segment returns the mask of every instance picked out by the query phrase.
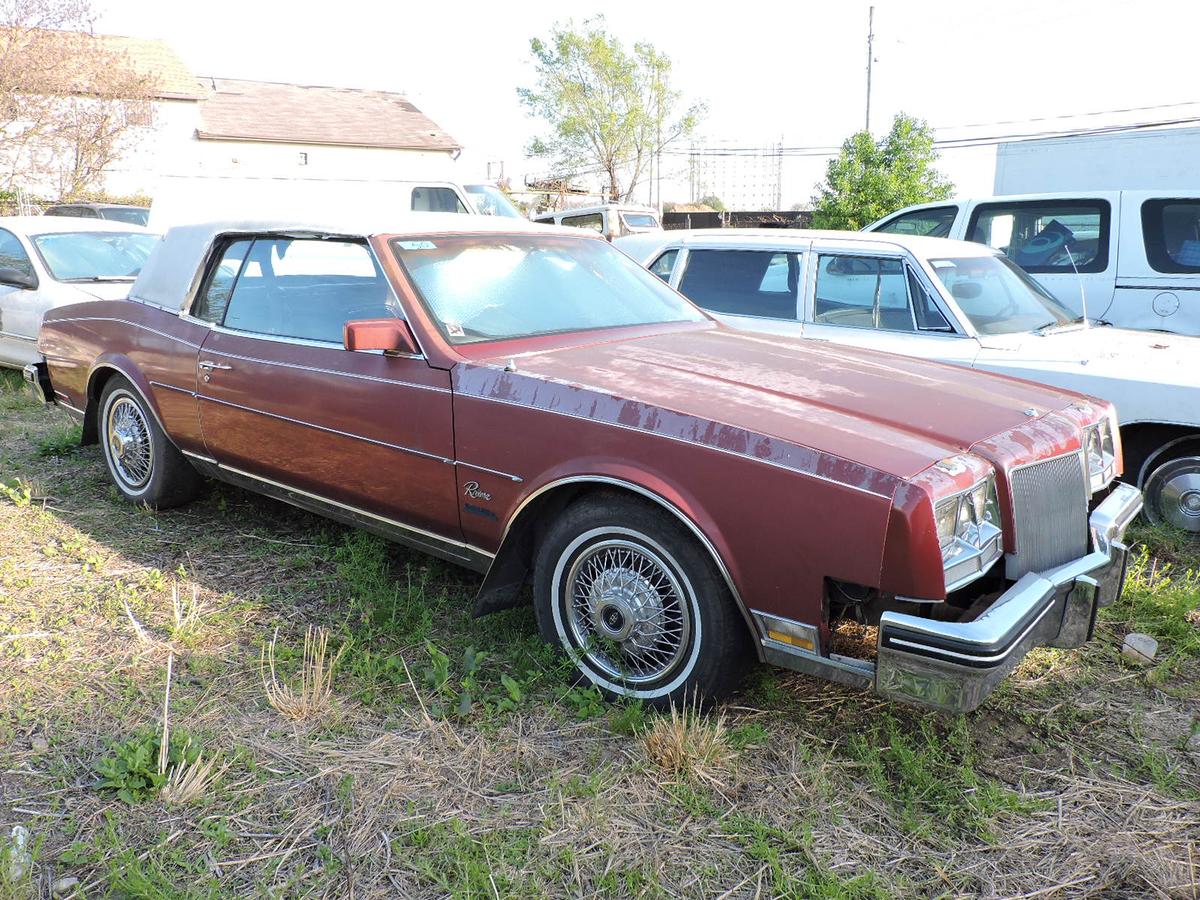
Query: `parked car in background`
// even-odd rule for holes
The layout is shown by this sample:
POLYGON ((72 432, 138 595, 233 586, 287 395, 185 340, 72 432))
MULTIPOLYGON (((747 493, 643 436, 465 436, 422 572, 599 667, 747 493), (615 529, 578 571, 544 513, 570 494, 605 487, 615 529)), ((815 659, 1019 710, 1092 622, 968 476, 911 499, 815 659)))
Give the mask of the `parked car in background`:
POLYGON ((649 232, 658 232, 662 230, 657 211, 651 208, 614 204, 567 209, 535 215, 532 221, 586 229, 598 232, 610 241, 621 236, 649 232))
POLYGON ((512 202, 504 192, 493 183, 466 183, 464 188, 472 204, 477 212, 483 215, 491 215, 525 220, 525 216, 512 202))
POLYGON ((0 217, 0 366, 21 367, 40 359, 35 346, 43 315, 49 308, 89 300, 124 297, 158 239, 157 235, 136 226, 99 219, 75 219, 60 217, 35 216, 31 217, 0 217))
POLYGON ((615 244, 702 307, 736 328, 882 350, 1025 378, 1098 396, 1115 403, 1125 455, 1125 478, 1145 491, 1147 516, 1153 521, 1166 522, 1200 537, 1200 339, 1126 330, 1084 322, 1000 253, 980 244, 886 233, 712 230, 623 238, 615 244))
POLYGON ((1004 252, 1076 315, 1086 315, 1125 328, 1200 335, 1200 191, 1141 190, 1040 194, 956 200, 908 207, 867 226, 865 231, 971 240, 1004 252))
POLYGON ((1089 638, 1096 607, 1117 598, 1124 578, 1124 529, 1141 504, 1137 489, 1109 484, 1122 463, 1110 405, 1070 392, 904 357, 749 334, 724 327, 595 235, 488 217, 396 216, 385 221, 218 223, 171 229, 125 300, 60 308, 48 314, 39 342, 46 361, 25 370, 33 392, 81 417, 84 442, 99 442, 117 492, 132 503, 168 508, 194 497, 201 474, 244 486, 487 573, 475 603, 476 615, 517 604, 530 577, 539 629, 599 689, 659 705, 728 692, 755 658, 943 709, 971 710, 1034 645, 1077 646, 1089 638), (861 621, 879 629, 874 648, 855 656, 834 645, 836 629, 861 621))
POLYGON ((150 208, 130 205, 93 203, 71 203, 69 204, 58 204, 48 207, 43 215, 82 218, 102 219, 140 226, 147 226, 150 208))

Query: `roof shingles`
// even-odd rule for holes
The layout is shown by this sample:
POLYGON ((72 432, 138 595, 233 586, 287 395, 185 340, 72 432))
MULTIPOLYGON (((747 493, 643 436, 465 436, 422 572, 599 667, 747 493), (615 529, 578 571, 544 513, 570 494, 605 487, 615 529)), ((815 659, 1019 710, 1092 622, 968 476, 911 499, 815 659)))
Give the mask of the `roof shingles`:
POLYGON ((380 91, 215 78, 209 80, 212 89, 201 107, 201 124, 196 136, 203 140, 237 140, 421 150, 452 151, 460 149, 460 145, 402 95, 380 91))

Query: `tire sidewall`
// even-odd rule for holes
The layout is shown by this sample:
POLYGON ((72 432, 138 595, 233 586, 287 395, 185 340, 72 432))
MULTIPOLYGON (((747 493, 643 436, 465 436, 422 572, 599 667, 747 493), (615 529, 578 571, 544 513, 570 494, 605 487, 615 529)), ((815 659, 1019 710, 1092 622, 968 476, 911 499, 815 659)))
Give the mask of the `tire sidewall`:
POLYGON ((135 503, 145 502, 155 494, 161 471, 161 450, 162 436, 152 415, 147 409, 144 399, 122 379, 106 387, 102 399, 99 422, 100 442, 110 477, 120 493, 128 500, 135 503), (150 460, 151 470, 149 476, 141 487, 136 489, 130 488, 119 475, 108 439, 109 418, 113 407, 119 399, 127 399, 136 406, 145 423, 150 447, 150 460))
MULTIPOLYGON (((1196 468, 1196 460, 1200 459, 1200 445, 1193 445, 1163 461, 1148 473, 1143 484, 1143 490, 1147 500, 1145 509, 1147 518, 1151 523, 1176 527, 1163 514, 1160 505, 1163 499, 1162 491, 1168 481, 1177 471, 1196 468)), ((1184 532, 1200 539, 1200 532, 1192 532, 1184 530, 1184 532)))
POLYGON ((549 604, 556 642, 567 653, 583 676, 594 685, 614 695, 646 700, 661 699, 679 690, 695 672, 705 637, 705 623, 696 587, 685 566, 662 543, 634 528, 624 526, 598 525, 581 532, 560 548, 554 547, 550 551, 555 562, 549 577, 549 604), (611 538, 626 540, 644 547, 668 567, 682 589, 684 596, 680 598, 689 616, 688 643, 682 658, 664 675, 654 681, 633 685, 619 683, 591 664, 566 621, 565 605, 570 602, 566 589, 570 570, 575 561, 593 546, 611 538))

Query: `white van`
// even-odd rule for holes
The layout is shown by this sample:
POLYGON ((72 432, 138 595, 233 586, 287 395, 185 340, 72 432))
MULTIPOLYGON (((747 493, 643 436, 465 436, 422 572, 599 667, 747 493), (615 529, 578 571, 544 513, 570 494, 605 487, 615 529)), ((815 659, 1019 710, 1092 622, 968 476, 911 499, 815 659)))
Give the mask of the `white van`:
POLYGON ((1004 252, 1077 315, 1085 315, 1125 328, 1200 335, 1200 190, 1157 190, 1049 193, 952 200, 907 207, 866 227, 864 231, 963 239, 985 244, 1004 252))
POLYGON ((584 228, 596 231, 604 235, 608 240, 637 233, 656 232, 662 230, 657 211, 651 208, 617 204, 607 204, 598 206, 567 209, 539 214, 533 217, 534 222, 584 228))

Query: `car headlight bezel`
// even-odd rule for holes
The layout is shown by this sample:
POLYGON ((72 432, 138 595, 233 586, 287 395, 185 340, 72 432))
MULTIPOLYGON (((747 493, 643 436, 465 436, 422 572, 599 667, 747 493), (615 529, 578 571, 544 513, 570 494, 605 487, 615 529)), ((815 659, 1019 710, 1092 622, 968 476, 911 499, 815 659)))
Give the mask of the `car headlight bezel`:
POLYGON ((1116 446, 1115 427, 1111 417, 1106 415, 1090 425, 1084 427, 1083 432, 1082 448, 1090 494, 1094 495, 1109 485, 1116 476, 1116 446))
POLYGON ((937 499, 934 504, 934 517, 942 559, 946 593, 951 592, 965 586, 985 574, 1003 555, 1003 530, 995 472, 993 470, 970 487, 937 499))

